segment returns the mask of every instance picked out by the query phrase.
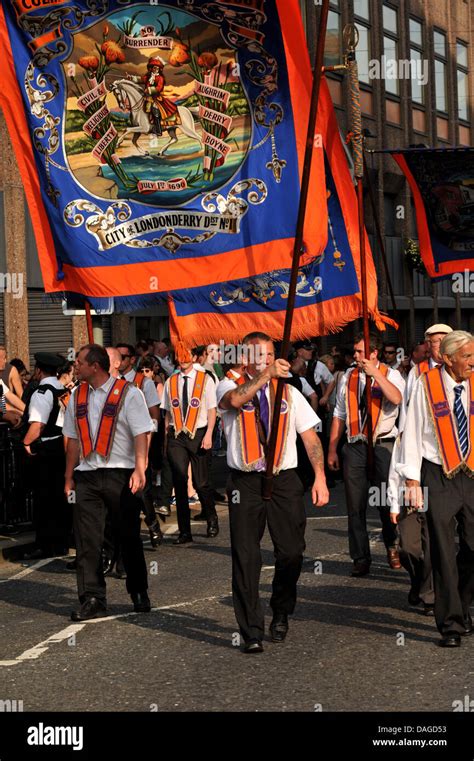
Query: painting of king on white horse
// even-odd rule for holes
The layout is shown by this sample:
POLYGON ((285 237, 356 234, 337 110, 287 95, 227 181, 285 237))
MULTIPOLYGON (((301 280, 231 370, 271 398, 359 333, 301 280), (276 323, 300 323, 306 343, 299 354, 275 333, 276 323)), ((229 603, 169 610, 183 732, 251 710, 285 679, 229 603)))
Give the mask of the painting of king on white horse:
POLYGON ((236 50, 224 43, 218 24, 206 23, 185 11, 167 6, 167 10, 148 4, 119 9, 75 37, 71 54, 63 66, 68 87, 66 105, 65 136, 66 160, 79 185, 98 198, 127 198, 171 208, 221 188, 234 177, 249 153, 252 137, 252 108, 241 82, 236 50))

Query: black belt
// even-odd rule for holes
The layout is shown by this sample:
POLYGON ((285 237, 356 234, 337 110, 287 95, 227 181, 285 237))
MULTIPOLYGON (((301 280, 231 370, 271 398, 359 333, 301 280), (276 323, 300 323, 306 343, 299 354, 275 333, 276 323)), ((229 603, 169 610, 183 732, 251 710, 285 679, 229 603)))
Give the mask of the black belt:
POLYGON ((393 437, 377 437, 376 441, 375 442, 376 444, 386 442, 395 442, 397 437, 391 436, 393 437))

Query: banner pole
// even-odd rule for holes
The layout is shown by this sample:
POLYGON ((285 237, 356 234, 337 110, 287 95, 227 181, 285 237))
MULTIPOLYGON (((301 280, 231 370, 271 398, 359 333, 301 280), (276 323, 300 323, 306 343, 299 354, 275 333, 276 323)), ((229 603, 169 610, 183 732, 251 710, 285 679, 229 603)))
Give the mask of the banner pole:
MULTIPOLYGON (((364 166, 362 126, 362 115, 360 101, 360 93, 356 49, 359 38, 358 29, 353 25, 347 25, 344 30, 344 38, 347 50, 346 59, 349 75, 351 103, 352 139, 354 167, 354 175, 356 183, 358 205, 361 284, 363 329, 365 353, 367 360, 370 355, 370 339, 368 305, 366 246, 363 188, 364 166)), ((372 400, 371 383, 366 375, 365 394, 366 398, 367 436, 367 469, 369 478, 373 478, 374 468, 374 446, 372 434, 372 415, 371 410, 372 400)))
MULTIPOLYGON (((313 152, 314 148, 314 138, 317 120, 320 87, 323 74, 324 53, 329 7, 329 0, 323 0, 320 17, 315 62, 305 154, 304 159, 298 215, 293 253, 291 273, 281 352, 281 356, 286 359, 289 353, 291 330, 295 305, 298 276, 299 262, 303 246, 304 223, 306 214, 313 152)), ((279 378, 275 398, 273 415, 266 459, 266 469, 263 485, 263 500, 271 500, 272 489, 273 471, 284 381, 279 378)))
POLYGON ((381 254, 391 300, 394 320, 399 324, 398 313, 393 288, 391 280, 385 246, 380 225, 380 222, 377 213, 373 184, 368 169, 364 150, 364 165, 366 181, 377 235, 377 238, 381 254))
POLYGON ((86 320, 87 323, 88 341, 90 344, 94 343, 93 332, 93 328, 90 303, 86 300, 85 304, 86 320))

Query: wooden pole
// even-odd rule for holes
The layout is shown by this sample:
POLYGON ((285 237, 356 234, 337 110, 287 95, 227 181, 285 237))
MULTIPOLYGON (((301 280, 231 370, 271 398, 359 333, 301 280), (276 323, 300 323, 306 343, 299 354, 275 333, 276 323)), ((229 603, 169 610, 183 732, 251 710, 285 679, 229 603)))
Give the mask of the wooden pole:
POLYGON ((88 340, 90 344, 94 343, 93 330, 93 326, 91 314, 91 309, 90 304, 86 299, 85 306, 86 317, 88 336, 88 340))
MULTIPOLYGON (((325 44, 329 7, 329 0, 323 0, 320 18, 311 100, 300 196, 288 298, 281 352, 282 358, 287 358, 289 353, 291 330, 296 298, 296 289, 298 277, 299 262, 302 251, 304 228, 314 147, 314 136, 316 127, 320 86, 322 77, 325 44)), ((279 379, 275 399, 271 429, 266 461, 266 469, 263 486, 263 496, 264 500, 270 500, 272 492, 273 469, 284 380, 279 379)))
POLYGON ((381 253, 389 291, 392 304, 392 308, 394 320, 398 323, 398 315, 394 293, 389 270, 385 247, 377 211, 372 181, 367 166, 366 158, 364 152, 364 166, 365 174, 369 196, 374 219, 378 242, 381 253))
MULTIPOLYGON (((358 205, 361 282, 362 310, 365 357, 369 359, 370 351, 367 275, 363 189, 364 163, 362 127, 362 118, 360 102, 360 93, 356 49, 359 37, 357 27, 348 24, 344 30, 344 37, 347 49, 346 60, 349 74, 351 97, 351 125, 353 136, 352 140, 354 164, 354 174, 356 182, 358 205)), ((374 445, 372 435, 372 423, 371 406, 372 398, 370 377, 366 376, 366 382, 365 386, 367 425, 368 434, 367 439, 367 467, 369 479, 373 477, 374 469, 374 445)))

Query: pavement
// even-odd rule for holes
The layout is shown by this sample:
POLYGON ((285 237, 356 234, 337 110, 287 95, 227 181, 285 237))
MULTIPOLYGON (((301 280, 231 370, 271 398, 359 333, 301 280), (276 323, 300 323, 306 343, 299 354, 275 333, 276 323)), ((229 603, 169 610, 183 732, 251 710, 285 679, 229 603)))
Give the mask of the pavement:
MULTIPOLYGON (((307 501, 307 544, 297 606, 286 642, 278 645, 266 639, 262 655, 243 655, 232 607, 229 532, 226 505, 218 506, 221 531, 216 539, 205 538, 205 524, 195 524, 193 546, 176 547, 171 544, 177 529, 174 513, 165 523, 165 543, 154 552, 143 531, 153 610, 147 614, 134 614, 123 579, 107 578, 109 616, 76 625, 68 617, 77 604, 75 574, 65 570, 65 559, 47 559, 33 563, 5 562, 0 566, 0 700, 22 700, 23 711, 117 711, 121 712, 232 711, 312 712, 319 711, 452 712, 457 702, 474 698, 474 636, 465 638, 460 649, 444 650, 437 646, 438 636, 433 620, 407 604, 408 582, 405 571, 392 571, 387 564, 376 510, 371 508, 369 522, 373 560, 371 575, 362 579, 351 579, 342 484, 331 490, 330 505, 317 510, 307 501)), ((274 560, 271 542, 267 532, 262 543, 261 593, 270 623, 269 602, 274 560)))

